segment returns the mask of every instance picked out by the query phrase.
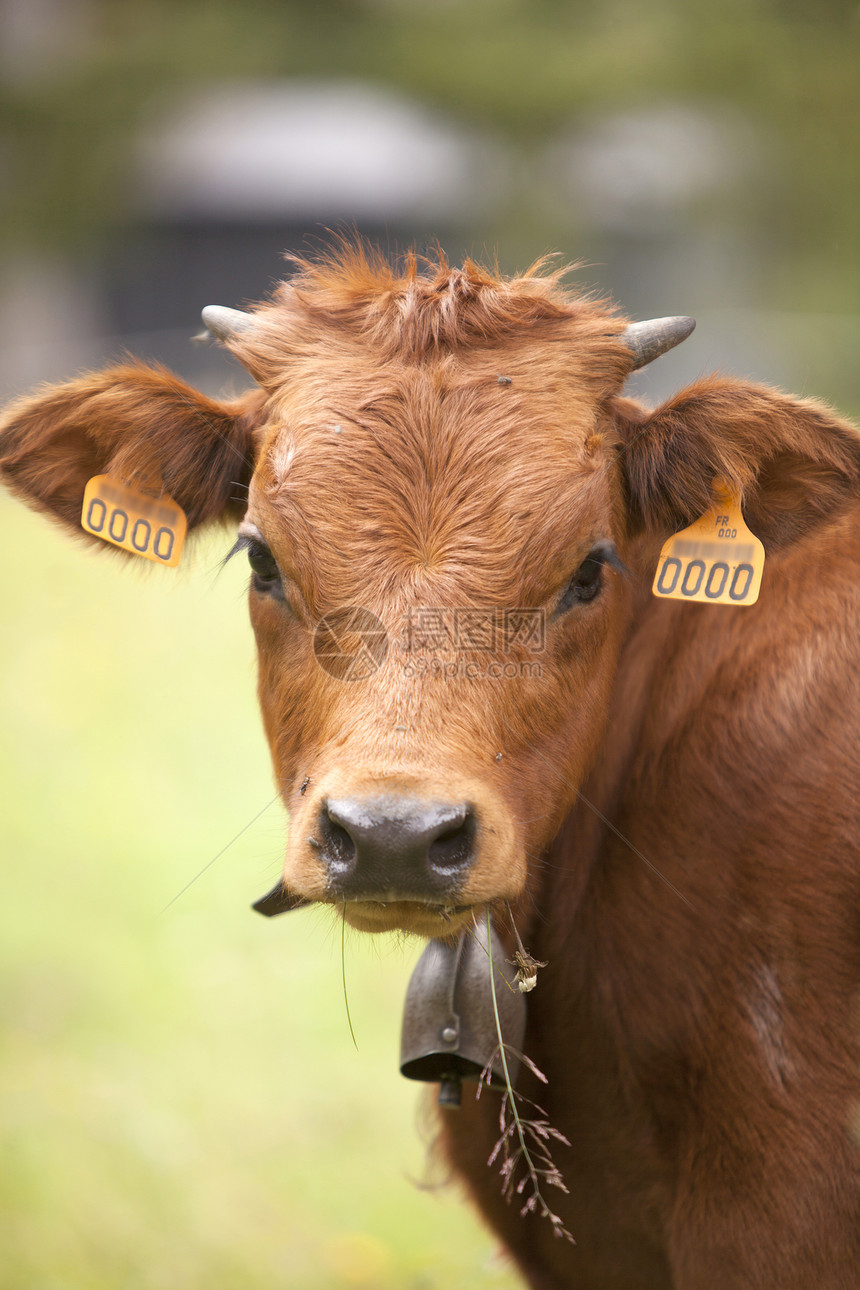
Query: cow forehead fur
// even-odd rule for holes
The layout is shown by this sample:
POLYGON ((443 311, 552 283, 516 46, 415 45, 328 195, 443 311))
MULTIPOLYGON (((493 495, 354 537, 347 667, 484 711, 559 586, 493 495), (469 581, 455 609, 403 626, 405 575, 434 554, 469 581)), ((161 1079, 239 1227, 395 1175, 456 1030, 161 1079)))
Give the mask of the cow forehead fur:
POLYGON ((314 582, 320 609, 356 594, 357 570, 372 584, 362 589, 372 601, 392 582, 488 603, 543 599, 598 538, 615 531, 616 438, 609 409, 630 367, 630 354, 617 338, 623 326, 607 303, 570 295, 562 289, 559 272, 543 273, 540 266, 506 282, 470 263, 453 270, 443 261, 422 271, 412 258, 399 276, 384 262, 352 249, 335 261, 308 265, 257 312, 258 327, 231 345, 267 393, 249 511, 286 565, 314 582))

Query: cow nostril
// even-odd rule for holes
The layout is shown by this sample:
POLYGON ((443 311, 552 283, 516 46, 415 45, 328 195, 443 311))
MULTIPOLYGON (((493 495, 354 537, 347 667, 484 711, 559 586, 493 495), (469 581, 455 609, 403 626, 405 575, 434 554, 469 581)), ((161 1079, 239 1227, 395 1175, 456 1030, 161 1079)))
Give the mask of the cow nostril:
POLYGON ((431 841, 428 851, 428 858, 431 869, 442 875, 451 876, 464 871, 472 863, 475 837, 475 816, 471 808, 466 808, 464 819, 447 827, 431 841))
POLYGON ((356 845, 352 836, 330 813, 325 803, 320 815, 319 830, 321 834, 322 850, 327 866, 332 873, 343 873, 352 868, 356 859, 356 845))

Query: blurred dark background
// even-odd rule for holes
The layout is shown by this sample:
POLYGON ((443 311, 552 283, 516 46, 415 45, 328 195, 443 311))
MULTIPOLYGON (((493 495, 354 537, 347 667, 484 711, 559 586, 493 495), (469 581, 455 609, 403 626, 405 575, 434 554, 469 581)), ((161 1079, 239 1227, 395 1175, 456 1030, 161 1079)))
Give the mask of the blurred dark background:
POLYGON ((684 311, 699 317, 699 333, 665 369, 640 378, 646 394, 718 365, 858 406, 858 268, 860 264, 860 7, 849 0, 603 0, 280 0, 1 0, 0 5, 0 387, 4 393, 99 362, 122 348, 165 361, 192 379, 212 386, 228 369, 217 355, 188 346, 203 304, 254 301, 285 271, 280 252, 317 247, 329 228, 352 227, 391 251, 440 241, 454 259, 469 251, 513 271, 550 249, 583 264, 577 281, 612 293, 632 317, 684 311))

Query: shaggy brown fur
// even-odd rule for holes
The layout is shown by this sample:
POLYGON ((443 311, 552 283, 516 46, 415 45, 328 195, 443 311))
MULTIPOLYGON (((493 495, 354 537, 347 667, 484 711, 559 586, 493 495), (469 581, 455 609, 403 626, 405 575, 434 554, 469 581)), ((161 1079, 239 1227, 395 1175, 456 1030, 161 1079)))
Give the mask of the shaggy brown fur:
POLYGON ((442 1124, 447 1155, 534 1290, 600 1286, 607 1290, 846 1290, 860 1281, 857 1010, 860 964, 856 729, 860 723, 860 436, 826 407, 730 378, 705 378, 652 412, 622 397, 632 359, 620 339, 625 323, 606 302, 571 295, 544 265, 510 281, 474 265, 406 263, 399 273, 362 249, 308 264, 255 311, 256 327, 230 343, 260 388, 235 404, 210 402, 163 371, 127 366, 73 381, 12 405, 0 429, 0 469, 11 488, 76 532, 84 483, 95 472, 158 475, 195 523, 240 517, 242 485, 251 485, 244 526, 277 560, 276 585, 250 591, 260 662, 260 699, 279 782, 292 819, 285 884, 308 899, 334 899, 315 831, 330 799, 470 802, 479 822, 469 867, 450 900, 470 910, 445 923, 440 905, 410 897, 394 861, 378 896, 342 905, 355 926, 448 935, 486 903, 510 901, 531 953, 548 964, 531 999, 526 1051, 550 1079, 537 1096, 572 1145, 555 1153, 570 1191, 556 1205, 577 1246, 554 1240, 549 1224, 506 1207, 487 1159, 496 1135, 496 1108, 487 1096, 442 1124), (706 510, 717 475, 741 491, 747 520, 769 551, 760 601, 753 609, 682 605, 652 599, 648 591, 662 539, 706 510), (535 660, 523 646, 461 652, 455 675, 417 669, 402 626, 415 611, 541 609, 547 622, 539 676, 518 666, 535 660), (315 665, 311 634, 320 617, 341 605, 365 606, 388 627, 390 649, 384 665, 362 682, 344 685, 315 665), (612 541, 634 574, 626 580, 607 566, 593 600, 564 599, 588 552, 612 541), (504 680, 463 669, 516 663, 504 680))

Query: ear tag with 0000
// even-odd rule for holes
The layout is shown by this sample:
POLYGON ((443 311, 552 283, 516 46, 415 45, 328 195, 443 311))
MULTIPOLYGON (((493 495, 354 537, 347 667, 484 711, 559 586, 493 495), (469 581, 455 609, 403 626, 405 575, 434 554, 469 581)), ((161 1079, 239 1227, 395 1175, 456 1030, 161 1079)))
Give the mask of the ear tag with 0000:
POLYGON ((187 529, 187 521, 184 511, 172 498, 159 493, 158 489, 134 488, 113 475, 97 475, 88 481, 85 489, 81 519, 82 529, 124 550, 168 567, 178 566, 187 529))
POLYGON ((740 497, 719 480, 714 480, 714 502, 707 512, 691 525, 670 537, 662 548, 652 588, 654 596, 701 603, 746 606, 754 604, 758 598, 764 565, 764 548, 762 543, 747 527, 741 514, 740 497))

